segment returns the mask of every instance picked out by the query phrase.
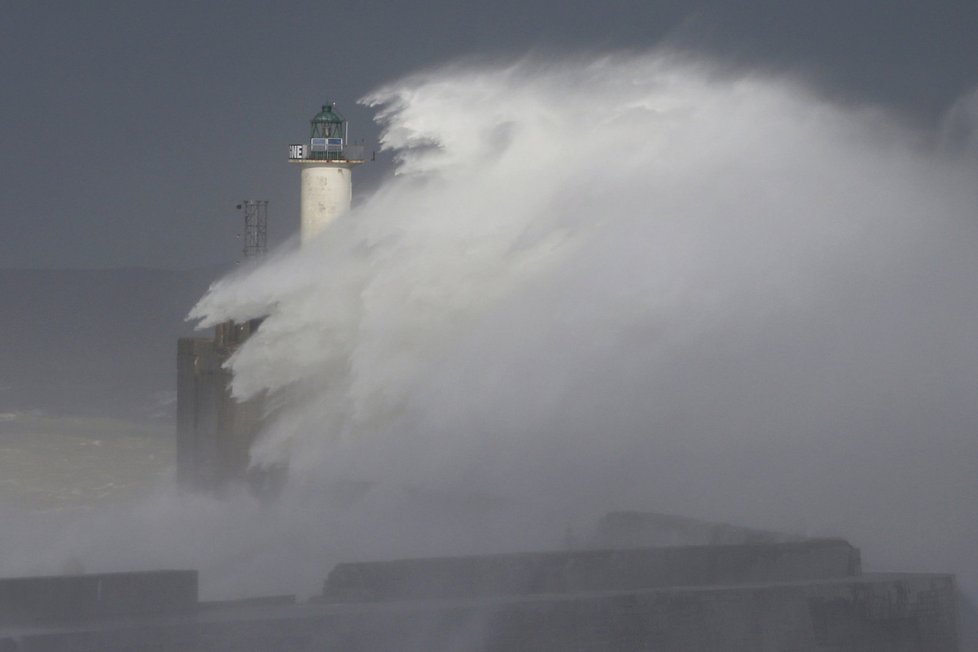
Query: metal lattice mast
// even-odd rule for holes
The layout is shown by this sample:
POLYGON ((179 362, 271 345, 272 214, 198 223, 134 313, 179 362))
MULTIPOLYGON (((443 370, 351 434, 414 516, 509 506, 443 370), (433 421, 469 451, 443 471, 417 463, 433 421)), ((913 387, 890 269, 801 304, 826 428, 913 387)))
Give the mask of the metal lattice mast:
POLYGON ((243 255, 245 260, 263 256, 267 253, 267 214, 268 200, 246 200, 237 206, 239 210, 243 210, 244 218, 243 245, 243 255))

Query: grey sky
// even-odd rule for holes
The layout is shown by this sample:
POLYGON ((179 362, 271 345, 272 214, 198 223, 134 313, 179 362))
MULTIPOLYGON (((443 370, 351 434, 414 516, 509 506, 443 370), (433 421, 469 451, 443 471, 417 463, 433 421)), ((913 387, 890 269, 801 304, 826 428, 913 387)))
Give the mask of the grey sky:
MULTIPOLYGON (((297 224, 298 182, 286 159, 286 145, 305 136, 308 120, 323 100, 335 99, 352 124, 352 137, 376 138, 368 112, 352 103, 377 85, 415 69, 466 56, 650 47, 663 42, 737 62, 801 74, 841 101, 879 103, 893 108, 927 128, 956 97, 978 86, 978 2, 862 0, 806 2, 768 0, 541 2, 531 0, 391 2, 340 2, 3 2, 0 24, 0 164, 3 207, 0 267, 104 267, 134 265, 184 268, 231 260, 237 255, 235 203, 244 198, 270 199, 270 229, 275 242, 293 232, 297 224)), ((361 189, 385 170, 377 165, 357 171, 361 189)))

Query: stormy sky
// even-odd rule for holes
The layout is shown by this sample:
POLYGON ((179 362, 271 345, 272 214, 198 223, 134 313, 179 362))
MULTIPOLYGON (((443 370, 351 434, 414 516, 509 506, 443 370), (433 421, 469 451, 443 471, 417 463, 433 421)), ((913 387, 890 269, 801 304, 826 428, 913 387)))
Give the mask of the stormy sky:
MULTIPOLYGON (((371 143, 378 136, 369 111, 354 102, 377 87, 407 73, 459 59, 646 49, 658 45, 705 54, 736 66, 801 77, 837 103, 884 105, 924 134, 936 127, 955 100, 978 86, 978 3, 950 0, 929 2, 862 0, 808 2, 771 0, 544 2, 531 0, 391 2, 351 2, 3 2, 0 24, 0 156, 3 236, 0 240, 0 267, 196 267, 234 260, 238 254, 236 202, 246 198, 269 199, 271 243, 281 242, 297 229, 298 185, 296 171, 286 163, 286 145, 305 137, 309 119, 324 100, 335 100, 352 123, 351 136, 371 143)), ((358 171, 359 190, 366 193, 390 168, 382 163, 358 171)))
MULTIPOLYGON (((974 279, 978 270, 973 153, 958 157, 954 141, 978 126, 978 2, 822 0, 387 2, 4 2, 0 7, 2 210, 0 268, 215 267, 238 257, 239 200, 268 199, 272 245, 284 242, 298 227, 298 173, 287 162, 287 145, 307 137, 308 121, 323 101, 334 100, 370 150, 382 133, 360 97, 387 109, 388 144, 436 180, 426 187, 409 176, 391 182, 390 154, 355 171, 356 210, 319 244, 215 288, 196 309, 205 321, 271 315, 236 360, 237 391, 310 389, 264 442, 257 458, 304 460, 324 482, 336 468, 370 480, 392 473, 394 482, 536 497, 549 508, 651 509, 809 534, 848 535, 879 567, 955 571, 974 594, 976 369, 974 279), (607 161, 595 175, 566 156, 583 133, 607 161), (441 160, 412 153, 412 135, 444 144, 441 160), (489 145, 501 126, 521 135, 499 146, 512 163, 500 164, 489 145), (662 52, 690 54, 680 66, 662 52)), ((444 530, 407 522, 393 538, 389 507, 310 519, 323 494, 296 484, 269 529, 247 501, 231 509, 166 502, 129 513, 130 522, 96 522, 72 537, 45 537, 43 553, 29 529, 5 528, 13 570, 56 568, 68 553, 95 568, 175 564, 201 567, 213 595, 295 589, 296 580, 321 581, 298 562, 361 554, 362 541, 420 541, 409 553, 458 552, 444 530), (236 559, 269 560, 228 570, 210 539, 247 547, 236 559), (127 546, 103 544, 124 529, 127 546), (346 539, 322 545, 334 528, 346 539), (276 577, 252 578, 256 566, 276 577)), ((82 364, 39 337, 52 369, 78 367, 91 379, 92 351, 69 300, 68 305, 82 364)), ((136 326, 112 295, 101 319, 118 321, 137 344, 155 313, 136 326)), ((158 378, 172 384, 172 335, 159 338, 158 378)), ((31 296, 6 311, 45 316, 31 296)), ((88 330, 122 341, 96 319, 88 330)), ((379 548, 377 557, 407 554, 404 548, 379 548)))

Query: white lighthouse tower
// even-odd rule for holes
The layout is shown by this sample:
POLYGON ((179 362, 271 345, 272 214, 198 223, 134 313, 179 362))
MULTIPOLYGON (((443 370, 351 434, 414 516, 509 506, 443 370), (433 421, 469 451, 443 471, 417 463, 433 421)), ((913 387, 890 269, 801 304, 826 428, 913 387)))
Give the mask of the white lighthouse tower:
POLYGON ((359 148, 350 146, 347 141, 348 122, 335 110, 334 104, 328 102, 311 121, 311 134, 308 144, 290 145, 289 161, 301 165, 300 234, 303 245, 319 233, 331 222, 350 208, 352 194, 351 169, 364 162, 359 148))

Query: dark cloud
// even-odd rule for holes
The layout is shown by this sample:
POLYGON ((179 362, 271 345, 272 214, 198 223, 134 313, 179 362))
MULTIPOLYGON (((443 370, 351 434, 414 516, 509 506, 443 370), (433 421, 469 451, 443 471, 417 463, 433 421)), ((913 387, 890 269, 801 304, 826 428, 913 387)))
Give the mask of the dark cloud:
MULTIPOLYGON (((371 140, 377 136, 368 112, 353 101, 381 83, 415 69, 460 57, 646 48, 663 43, 708 53, 730 62, 799 73, 848 102, 875 102, 894 107, 924 124, 934 123, 946 105, 978 84, 978 42, 971 33, 978 16, 974 2, 780 2, 757 0, 682 2, 674 1, 458 2, 440 1, 420 3, 342 2, 126 3, 23 3, 6 5, 0 31, 1 83, 6 100, 0 110, 0 189, 4 198, 4 236, 0 242, 0 266, 194 266, 232 259, 237 253, 235 203, 248 196, 271 200, 271 238, 279 242, 296 228, 297 186, 294 171, 285 162, 284 145, 304 136, 306 123, 320 101, 334 98, 352 121, 354 135, 371 140)), ((386 170, 383 165, 358 171, 361 191, 386 170)))

